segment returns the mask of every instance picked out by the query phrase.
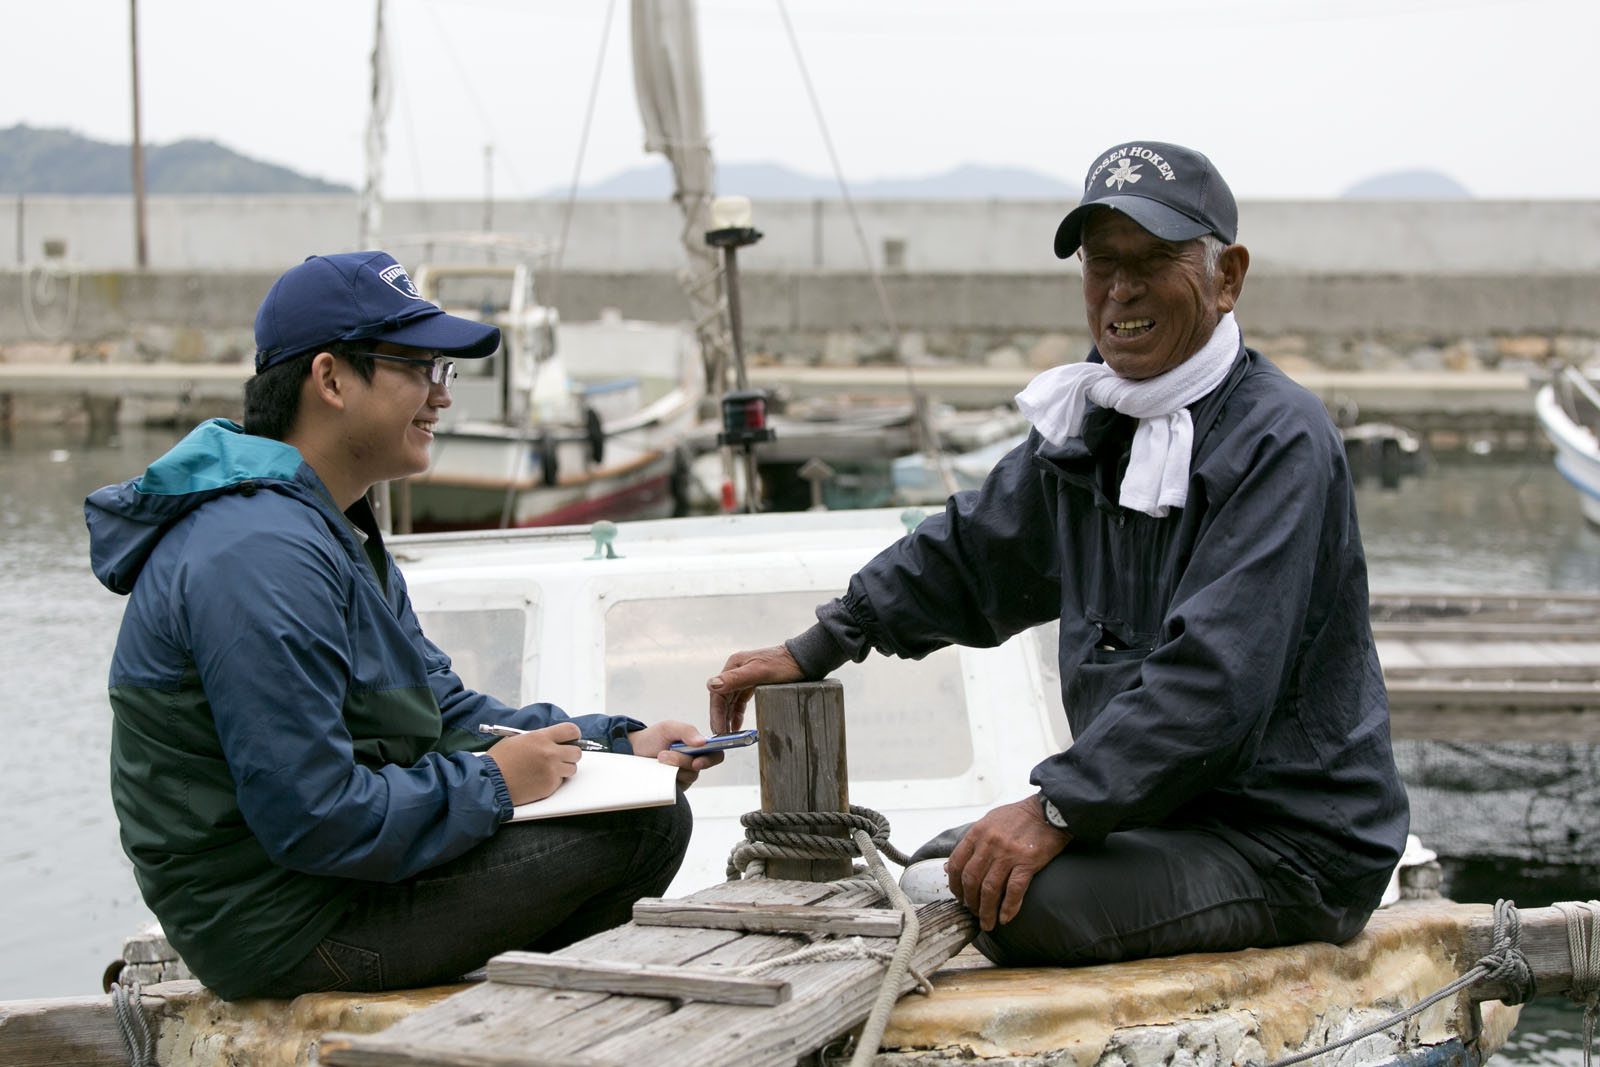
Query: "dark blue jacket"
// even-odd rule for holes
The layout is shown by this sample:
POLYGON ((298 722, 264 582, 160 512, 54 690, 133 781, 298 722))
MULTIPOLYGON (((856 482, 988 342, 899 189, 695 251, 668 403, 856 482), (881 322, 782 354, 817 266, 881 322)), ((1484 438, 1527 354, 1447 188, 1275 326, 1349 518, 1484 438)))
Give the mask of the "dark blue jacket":
POLYGON ((1322 403, 1253 351, 1244 348, 1223 384, 1190 407, 1196 433, 1186 505, 1161 519, 1122 508, 1116 501, 1136 422, 1111 410, 1092 410, 1079 437, 1054 446, 1035 432, 1000 462, 980 490, 954 495, 945 509, 871 561, 851 580, 846 596, 818 609, 819 625, 789 642, 804 671, 815 678, 872 650, 915 659, 949 643, 990 647, 1035 624, 1060 619, 1059 668, 1073 743, 1036 766, 1031 779, 1063 813, 1076 839, 1093 842, 1116 830, 1153 825, 1191 825, 1250 838, 1317 880, 1329 902, 1375 906, 1404 847, 1409 809, 1391 751, 1386 693, 1371 633, 1366 571, 1343 444, 1322 403))
MULTIPOLYGON (((344 915, 360 881, 397 882, 460 855, 492 835, 513 809, 495 762, 473 754, 491 743, 473 729, 486 721, 534 729, 569 717, 550 703, 514 708, 464 687, 447 656, 423 635, 398 572, 363 502, 342 514, 296 449, 216 419, 199 427, 138 479, 96 491, 86 502, 93 571, 110 590, 130 595, 109 674, 113 724, 110 783, 123 844, 146 902, 195 974, 225 998, 298 964, 344 915)), ((627 751, 626 731, 641 725, 619 716, 576 717, 584 733, 627 751)))

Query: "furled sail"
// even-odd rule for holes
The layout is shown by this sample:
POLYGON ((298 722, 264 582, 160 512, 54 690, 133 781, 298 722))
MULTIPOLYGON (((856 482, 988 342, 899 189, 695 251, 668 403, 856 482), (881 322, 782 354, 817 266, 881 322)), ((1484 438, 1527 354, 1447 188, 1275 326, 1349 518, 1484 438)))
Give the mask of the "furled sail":
POLYGON ((632 0, 631 20, 635 88, 646 137, 646 150, 662 153, 671 163, 675 183, 673 196, 685 219, 681 235, 689 265, 681 276, 690 304, 701 346, 708 392, 720 392, 724 387, 731 351, 725 304, 719 293, 719 259, 703 238, 711 228, 710 206, 714 193, 714 163, 706 133, 695 9, 692 0, 632 0))

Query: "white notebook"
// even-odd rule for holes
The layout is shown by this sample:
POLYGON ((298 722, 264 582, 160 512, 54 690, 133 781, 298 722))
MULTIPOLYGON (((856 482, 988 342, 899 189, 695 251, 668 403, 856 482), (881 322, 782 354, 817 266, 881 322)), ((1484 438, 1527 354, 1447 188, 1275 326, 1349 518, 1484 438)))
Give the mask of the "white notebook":
POLYGON ((575 814, 674 804, 676 798, 676 768, 651 758, 608 752, 584 752, 574 772, 549 797, 516 806, 511 821, 523 821, 575 814))

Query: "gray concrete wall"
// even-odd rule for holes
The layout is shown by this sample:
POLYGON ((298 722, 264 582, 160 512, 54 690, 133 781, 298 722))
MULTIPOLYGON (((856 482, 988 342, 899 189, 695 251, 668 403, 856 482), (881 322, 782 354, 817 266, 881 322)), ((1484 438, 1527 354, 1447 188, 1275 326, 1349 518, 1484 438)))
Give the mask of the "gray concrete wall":
MULTIPOLYGON (((1347 338, 1399 333, 1444 337, 1505 334, 1600 335, 1600 275, 1439 275, 1270 273, 1250 276, 1237 315, 1248 334, 1300 333, 1347 338)), ((206 329, 248 329, 274 271, 87 271, 71 274, 0 271, 0 343, 33 340, 104 341, 143 325, 206 329)), ((1046 274, 900 274, 884 279, 890 305, 902 331, 1084 331, 1075 275, 1059 271, 1046 274)), ((758 333, 834 331, 886 332, 887 325, 870 277, 860 273, 749 273, 740 276, 745 329, 758 333)), ((562 278, 560 313, 571 322, 598 318, 603 308, 617 308, 627 317, 658 321, 683 321, 689 310, 674 275, 664 272, 593 273, 573 271, 562 278)))
MULTIPOLYGON (((1256 275, 1274 272, 1505 275, 1600 271, 1600 201, 1461 201, 1250 201, 1241 205, 1241 241, 1251 249, 1256 275)), ((1049 247, 1054 228, 1070 203, 1049 201, 858 201, 866 250, 842 201, 757 201, 754 224, 766 237, 740 257, 751 272, 858 271, 885 266, 885 243, 898 241, 903 249, 902 270, 913 273, 1051 273, 1061 269, 1049 247)), ((146 202, 150 265, 161 270, 281 270, 313 252, 349 250, 357 239, 357 206, 353 197, 152 197, 146 202)), ((128 197, 47 197, 0 195, 0 266, 22 267, 40 262, 45 239, 65 241, 67 262, 83 270, 121 270, 133 267, 133 205, 128 197)), ((579 201, 574 206, 563 264, 577 272, 676 271, 684 265, 680 214, 666 201, 579 201)), ((427 255, 414 235, 484 230, 484 204, 468 201, 396 201, 385 205, 381 244, 412 265, 427 255)), ((489 223, 496 232, 552 242, 562 231, 566 204, 556 199, 493 203, 489 223)))

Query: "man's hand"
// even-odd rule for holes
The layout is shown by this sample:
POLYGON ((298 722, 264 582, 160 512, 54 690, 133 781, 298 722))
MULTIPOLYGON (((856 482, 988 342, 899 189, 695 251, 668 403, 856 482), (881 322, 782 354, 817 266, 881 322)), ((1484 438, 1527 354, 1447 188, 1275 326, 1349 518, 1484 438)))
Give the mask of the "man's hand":
POLYGON ((699 772, 723 761, 724 753, 717 752, 691 756, 685 753, 672 751, 670 745, 679 741, 695 747, 705 742, 705 736, 693 726, 679 721, 665 720, 639 731, 630 732, 628 736, 635 755, 655 758, 659 761, 677 767, 677 784, 679 789, 687 791, 697 779, 699 772))
POLYGON ((721 672, 708 680, 707 687, 710 692, 710 724, 713 732, 718 734, 734 732, 740 729, 744 718, 744 710, 754 688, 759 685, 792 683, 804 680, 804 675, 786 647, 780 645, 757 650, 736 652, 728 658, 721 672))
POLYGON ((977 915, 982 930, 989 931, 1016 918, 1031 878, 1065 848, 1072 835, 1048 823, 1036 796, 991 810, 969 830, 946 862, 949 884, 956 899, 977 915))
POLYGON ((581 749, 561 742, 576 740, 582 735, 577 723, 565 721, 547 727, 501 740, 489 747, 488 754, 496 762, 515 806, 550 796, 564 780, 572 775, 582 754, 581 749))

